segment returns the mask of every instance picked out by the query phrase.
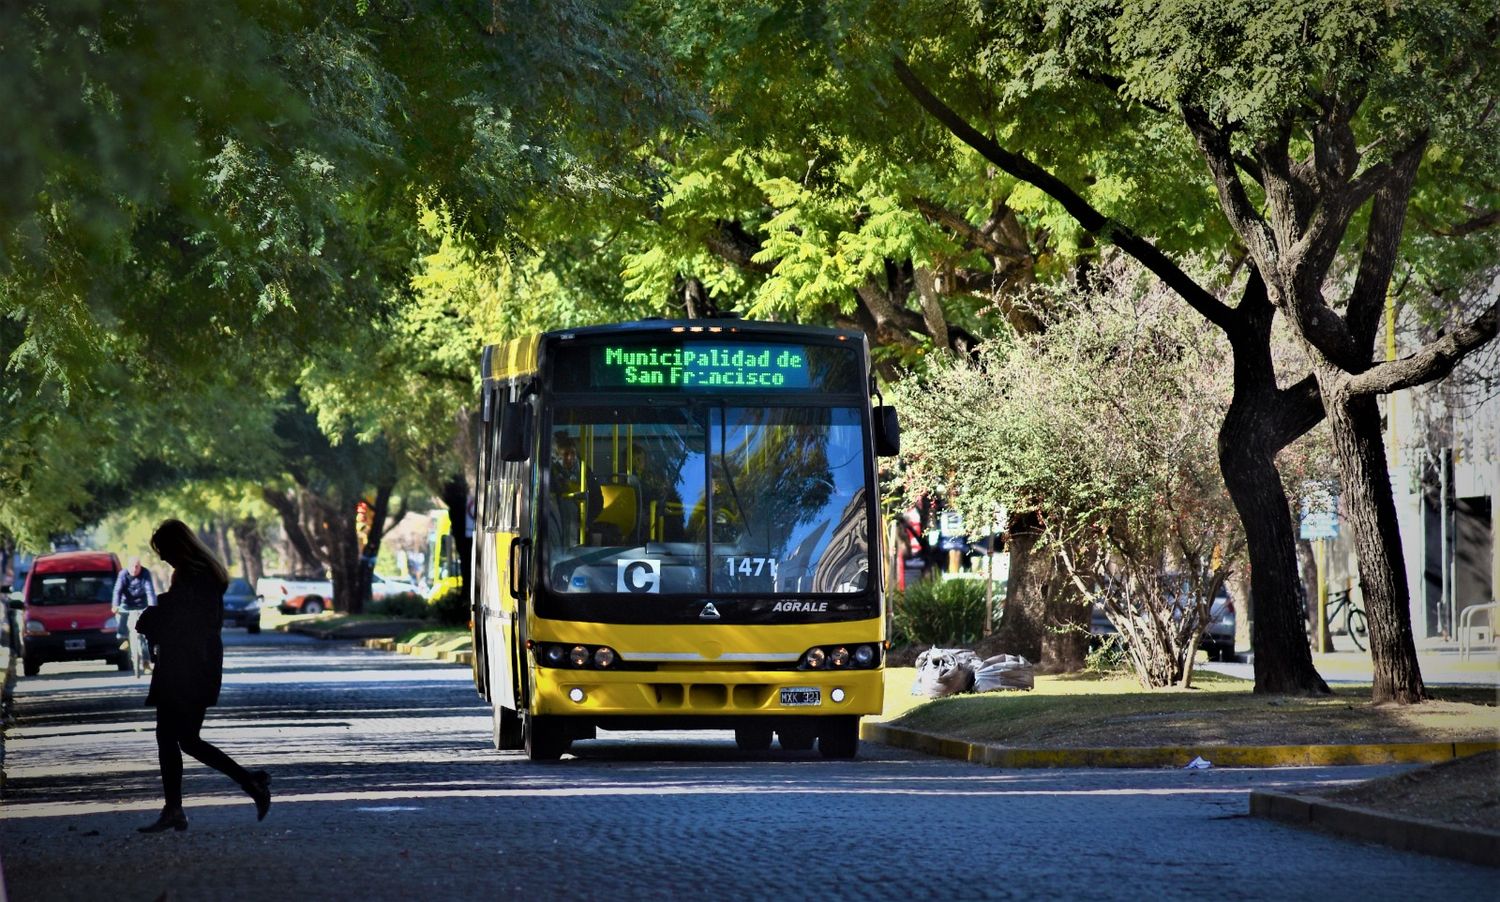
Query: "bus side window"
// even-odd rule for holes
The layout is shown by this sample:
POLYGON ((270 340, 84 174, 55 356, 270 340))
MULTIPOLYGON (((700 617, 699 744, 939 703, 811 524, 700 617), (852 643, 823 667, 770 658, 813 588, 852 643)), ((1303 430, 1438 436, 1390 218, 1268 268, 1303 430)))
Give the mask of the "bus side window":
POLYGON ((489 386, 491 419, 483 425, 483 440, 481 446, 480 470, 483 481, 483 490, 480 497, 483 505, 482 520, 484 531, 493 532, 498 528, 500 516, 500 460, 497 452, 499 421, 497 408, 503 396, 503 391, 489 386))

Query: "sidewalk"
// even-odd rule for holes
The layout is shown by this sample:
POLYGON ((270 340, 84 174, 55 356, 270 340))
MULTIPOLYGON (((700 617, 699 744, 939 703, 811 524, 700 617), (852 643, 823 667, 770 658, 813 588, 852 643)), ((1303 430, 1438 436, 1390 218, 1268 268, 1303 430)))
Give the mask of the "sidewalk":
MULTIPOLYGON (((1465 660, 1461 660, 1455 643, 1418 648, 1418 660, 1424 682, 1429 685, 1486 685, 1500 688, 1500 651, 1493 647, 1481 648, 1465 660)), ((1328 683, 1370 683, 1373 679, 1372 663, 1368 652, 1346 649, 1330 653, 1313 655, 1313 665, 1328 683)), ((1231 663, 1207 663, 1198 665, 1198 669, 1209 670, 1245 679, 1253 679, 1252 655, 1242 655, 1243 661, 1231 663)))

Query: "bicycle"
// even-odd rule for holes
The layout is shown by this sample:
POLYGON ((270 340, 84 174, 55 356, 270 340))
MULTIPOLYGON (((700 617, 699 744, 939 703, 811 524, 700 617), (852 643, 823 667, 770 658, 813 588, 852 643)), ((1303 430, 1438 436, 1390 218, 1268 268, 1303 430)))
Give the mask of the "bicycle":
POLYGON ((1329 631, 1341 611, 1343 616, 1343 630, 1351 639, 1360 652, 1368 649, 1368 625, 1365 611, 1352 602, 1350 591, 1346 590, 1329 594, 1327 610, 1329 631))

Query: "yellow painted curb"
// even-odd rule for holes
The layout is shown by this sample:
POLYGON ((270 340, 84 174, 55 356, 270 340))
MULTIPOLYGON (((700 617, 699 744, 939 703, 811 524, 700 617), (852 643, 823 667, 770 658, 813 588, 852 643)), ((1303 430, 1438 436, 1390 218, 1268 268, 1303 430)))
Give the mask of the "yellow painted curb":
POLYGON ((1500 742, 1448 742, 1286 746, 1225 746, 1041 749, 1013 748, 942 738, 879 723, 864 723, 861 727, 862 738, 900 748, 997 767, 1020 768, 1129 767, 1181 767, 1200 755, 1220 767, 1266 767, 1408 763, 1433 763, 1500 748, 1500 742))

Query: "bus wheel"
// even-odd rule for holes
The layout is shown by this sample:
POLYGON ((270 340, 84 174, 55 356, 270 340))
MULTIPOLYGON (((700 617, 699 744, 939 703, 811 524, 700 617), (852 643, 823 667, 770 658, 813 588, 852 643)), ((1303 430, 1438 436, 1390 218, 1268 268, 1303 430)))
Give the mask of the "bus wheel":
POLYGON ((778 730, 778 738, 781 749, 789 751, 806 751, 812 748, 817 737, 817 733, 811 724, 804 725, 799 724, 794 726, 778 730))
POLYGON ((25 676, 34 676, 38 674, 41 668, 41 659, 33 655, 27 655, 23 657, 23 672, 25 676))
POLYGON ((848 759, 856 756, 859 743, 859 718, 852 716, 830 717, 823 725, 818 736, 818 748, 823 757, 833 759, 848 759))
POLYGON ((320 597, 315 596, 307 598, 301 608, 301 613, 308 614, 319 614, 324 610, 323 601, 320 597))
POLYGON ((524 718, 524 748, 531 761, 556 761, 570 748, 571 740, 562 730, 561 725, 554 722, 551 717, 529 715, 524 718))
POLYGON ((751 752, 763 752, 770 749, 772 742, 772 728, 764 726, 735 727, 735 739, 737 747, 741 750, 751 752))
POLYGON ((523 727, 520 715, 516 711, 495 703, 492 709, 493 743, 496 750, 516 750, 524 747, 523 727))

